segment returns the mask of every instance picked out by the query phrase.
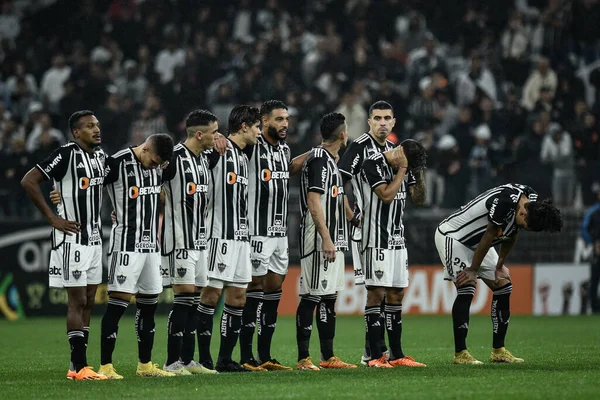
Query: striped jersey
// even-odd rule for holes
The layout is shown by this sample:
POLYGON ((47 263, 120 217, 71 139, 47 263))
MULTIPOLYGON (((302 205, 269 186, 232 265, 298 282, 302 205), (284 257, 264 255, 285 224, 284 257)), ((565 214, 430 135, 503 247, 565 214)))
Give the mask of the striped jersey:
POLYGON ((300 254, 302 258, 309 256, 315 252, 322 252, 322 239, 317 231, 311 214, 308 208, 308 192, 316 192, 321 194, 320 202, 326 225, 337 251, 344 251, 348 249, 348 224, 345 214, 343 181, 334 158, 328 151, 321 147, 315 147, 310 151, 302 168, 300 205, 301 211, 300 234, 300 254))
POLYGON ((248 157, 234 141, 229 140, 231 145, 222 157, 214 149, 206 152, 211 162, 209 194, 207 220, 207 229, 210 238, 214 238, 244 241, 249 241, 248 210, 248 157), (216 163, 211 161, 216 159, 216 163))
POLYGON ((53 228, 52 237, 53 247, 57 246, 64 242, 69 243, 77 243, 83 245, 101 245, 101 229, 100 210, 102 203, 102 192, 105 173, 105 163, 107 156, 105 152, 98 148, 92 153, 85 151, 76 142, 69 142, 56 150, 46 159, 36 166, 45 177, 53 180, 54 186, 61 194, 61 202, 57 208, 58 215, 66 220, 79 222, 82 230, 76 234, 67 235, 63 232, 53 228))
POLYGON ((209 177, 208 160, 206 154, 195 155, 183 142, 174 147, 173 157, 162 175, 165 198, 165 206, 161 238, 161 250, 163 255, 169 255, 176 249, 201 250, 206 249, 207 237, 205 219, 207 210, 209 177))
POLYGON ((516 234, 519 229, 514 220, 520 197, 525 196, 531 201, 537 201, 537 193, 527 186, 518 184, 505 184, 491 189, 481 194, 463 206, 440 223, 438 229, 442 234, 450 236, 471 249, 475 250, 486 230, 489 221, 501 228, 501 234, 493 240, 492 247, 516 234))
POLYGON ((144 168, 141 162, 134 153, 133 148, 126 148, 107 158, 105 184, 116 215, 116 221, 113 225, 110 240, 110 251, 121 251, 145 253, 158 252, 158 229, 162 168, 148 169, 144 168))
POLYGON ((287 236, 287 223, 289 192, 289 165, 291 157, 290 147, 284 141, 275 146, 271 145, 261 134, 256 145, 250 146, 249 179, 249 190, 248 194, 249 204, 249 216, 250 236, 287 236))
MULTIPOLYGON (((364 133, 350 144, 341 158, 338 165, 341 173, 345 180, 351 180, 352 187, 356 205, 362 210, 363 208, 363 203, 361 195, 361 186, 362 186, 360 174, 363 162, 373 154, 381 153, 391 149, 395 146, 393 142, 387 140, 384 146, 380 145, 369 133, 364 133)), ((357 241, 361 241, 361 229, 355 228, 353 234, 353 239, 357 241)))
POLYGON ((364 160, 360 176, 361 180, 361 193, 363 204, 362 237, 362 250, 367 248, 398 249, 405 248, 403 216, 409 186, 416 184, 416 180, 412 172, 407 173, 401 186, 393 201, 389 204, 384 203, 375 193, 375 189, 382 184, 390 184, 396 175, 382 153, 377 153, 364 160))

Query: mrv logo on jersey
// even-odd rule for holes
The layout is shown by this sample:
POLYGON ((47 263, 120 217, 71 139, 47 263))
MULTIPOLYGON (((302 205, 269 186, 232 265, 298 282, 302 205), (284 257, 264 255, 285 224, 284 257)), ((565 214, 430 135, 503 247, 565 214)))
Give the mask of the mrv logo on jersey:
POLYGON ((49 173, 51 172, 53 168, 55 168, 62 159, 62 154, 60 154, 52 160, 52 162, 43 170, 47 173, 49 173))

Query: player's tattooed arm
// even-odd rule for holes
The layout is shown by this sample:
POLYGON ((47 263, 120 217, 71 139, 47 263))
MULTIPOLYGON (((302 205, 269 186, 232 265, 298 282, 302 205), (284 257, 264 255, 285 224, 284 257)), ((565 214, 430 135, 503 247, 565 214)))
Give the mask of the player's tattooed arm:
POLYGON ((296 175, 301 172, 302 168, 303 165, 309 153, 310 152, 306 152, 296 157, 290 162, 289 169, 290 175, 292 176, 296 175))
POLYGON ((519 235, 518 230, 514 235, 510 236, 507 240, 503 241, 500 248, 498 261, 496 267, 497 269, 501 269, 504 264, 506 263, 506 259, 516 243, 519 235))
POLYGON ((308 192, 307 200, 308 208, 313 220, 315 227, 315 229, 322 238, 322 250, 325 260, 331 262, 335 261, 336 255, 336 249, 326 225, 325 219, 321 205, 321 198, 322 194, 317 192, 308 192))
POLYGON ((421 170, 414 173, 416 181, 416 184, 409 187, 409 194, 413 203, 417 205, 421 206, 425 205, 426 199, 426 188, 424 178, 424 172, 425 171, 421 170))

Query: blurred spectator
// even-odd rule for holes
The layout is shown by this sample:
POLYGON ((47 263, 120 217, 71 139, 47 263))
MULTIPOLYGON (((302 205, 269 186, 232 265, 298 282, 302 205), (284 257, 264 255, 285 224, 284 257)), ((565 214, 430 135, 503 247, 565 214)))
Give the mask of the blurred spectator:
MULTIPOLYGON (((38 122, 27 136, 25 148, 30 153, 39 153, 43 159, 44 155, 48 155, 53 146, 55 148, 66 142, 64 136, 61 131, 53 127, 51 117, 46 113, 42 113, 39 118, 38 122)), ((37 160, 41 160, 41 158, 37 158, 37 160)))
POLYGON ((463 205, 466 199, 466 188, 468 187, 470 179, 470 172, 464 158, 460 157, 460 150, 455 138, 449 135, 440 138, 438 143, 439 159, 439 166, 438 170, 440 174, 444 179, 444 184, 443 199, 441 207, 446 208, 457 208, 463 205))
POLYGON ((483 123, 475 129, 474 134, 475 143, 469 155, 468 161, 471 172, 470 180, 467 191, 468 198, 473 198, 477 196, 493 186, 492 177, 491 152, 489 147, 489 143, 492 136, 489 127, 483 123))
POLYGON ((598 128, 596 115, 586 112, 582 114, 583 124, 579 130, 573 132, 575 161, 577 173, 577 179, 581 186, 582 200, 585 206, 591 205, 595 200, 595 196, 592 189, 593 183, 600 178, 600 132, 598 128))
POLYGON ((356 95, 350 92, 344 94, 342 102, 336 110, 336 112, 342 113, 346 117, 346 121, 348 126, 348 132, 349 140, 353 141, 363 134, 367 131, 367 120, 369 117, 367 112, 361 104, 356 101, 356 95))
POLYGON ((459 106, 471 104, 475 97, 475 92, 478 90, 482 92, 494 102, 497 100, 496 85, 494 77, 488 68, 483 67, 481 58, 479 54, 475 53, 471 56, 471 61, 469 70, 460 75, 457 82, 456 95, 457 103, 459 106))
POLYGON ((529 41, 527 34, 522 25, 522 16, 515 12, 509 21, 509 25, 502 35, 501 41, 502 49, 502 62, 506 80, 520 86, 524 83, 528 73, 529 65, 526 52, 528 47, 529 41))
POLYGON ((575 183, 573 147, 571 136, 557 123, 553 123, 548 127, 548 132, 543 141, 541 151, 541 161, 552 166, 553 170, 552 190, 554 202, 559 206, 565 207, 571 205, 573 199, 575 183))
POLYGON ((417 129, 422 129, 424 126, 429 125, 436 124, 441 117, 441 108, 434 98, 435 88, 433 81, 430 77, 423 77, 419 83, 419 88, 421 92, 421 96, 415 96, 409 106, 409 113, 415 123, 417 129))
POLYGON ((157 54, 155 63, 154 70, 159 76, 161 84, 167 84, 173 77, 175 68, 179 66, 183 66, 185 62, 185 54, 184 49, 178 48, 177 35, 173 31, 167 38, 167 46, 157 54))
POLYGON ((444 74, 444 76, 447 76, 447 66, 437 46, 437 41, 431 32, 428 32, 424 35, 423 46, 412 51, 409 55, 409 76, 411 87, 416 88, 424 77, 428 76, 436 69, 444 74))
POLYGON ((72 69, 67 65, 63 54, 56 54, 52 60, 52 67, 45 72, 41 82, 41 88, 40 92, 42 99, 47 106, 51 114, 59 114, 59 105, 60 101, 64 95, 64 83, 69 77, 72 69))
POLYGON ((522 104, 526 109, 532 111, 539 97, 542 87, 547 87, 550 91, 551 96, 553 99, 557 86, 557 74, 550 68, 550 64, 548 58, 541 58, 537 63, 537 68, 528 78, 523 91, 522 104))
POLYGON ((137 119, 132 124, 130 132, 129 144, 131 145, 144 142, 150 135, 157 133, 168 133, 165 116, 162 112, 160 99, 155 95, 151 95, 146 98, 145 107, 140 112, 137 119))

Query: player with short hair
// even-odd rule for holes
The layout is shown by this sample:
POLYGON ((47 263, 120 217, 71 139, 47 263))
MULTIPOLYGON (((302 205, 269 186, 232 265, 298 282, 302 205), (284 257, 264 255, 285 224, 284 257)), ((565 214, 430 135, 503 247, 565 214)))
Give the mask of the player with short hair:
POLYGON ((249 221, 251 240, 252 282, 248 285, 240 335, 241 364, 252 371, 273 370, 292 370, 292 368, 282 365, 271 356, 271 344, 277 320, 277 310, 281 296, 282 283, 288 270, 288 252, 287 223, 289 195, 289 177, 299 173, 307 153, 291 160, 290 149, 285 140, 287 136, 289 125, 289 115, 287 106, 279 100, 270 100, 263 103, 260 109, 262 132, 256 145, 248 146, 244 149, 250 160, 249 169, 249 221), (253 334, 258 321, 258 361, 254 358, 252 348, 253 334))
POLYGON ((71 349, 71 365, 67 374, 67 379, 84 380, 102 380, 106 377, 93 371, 87 362, 86 352, 89 334, 90 316, 98 285, 102 279, 102 245, 100 213, 106 154, 99 147, 101 143, 100 123, 91 110, 81 110, 72 114, 69 119, 69 127, 73 137, 72 141, 54 151, 48 158, 37 165, 23 177, 21 184, 33 203, 48 220, 52 228, 52 248, 50 256, 49 277, 49 287, 66 288, 68 298, 67 321, 67 334, 71 349), (41 181, 53 179, 54 186, 62 192, 62 204, 57 207, 57 215, 53 212, 45 200, 40 187, 41 181))
POLYGON ((232 353, 237 341, 241 327, 242 313, 246 300, 246 288, 251 279, 250 251, 248 217, 248 157, 243 151, 246 146, 256 144, 260 131, 260 116, 259 109, 245 105, 235 106, 229 116, 229 146, 222 158, 213 150, 209 153, 211 179, 208 205, 207 230, 209 235, 208 284, 202 291, 200 303, 198 307, 198 342, 200 357, 199 361, 206 368, 213 369, 213 362, 210 353, 210 346, 215 308, 223 291, 225 300, 220 326, 221 339, 218 359, 214 369, 220 372, 245 372, 250 371, 232 359, 232 353))
POLYGON ((309 354, 309 347, 313 315, 317 306, 317 325, 319 332, 321 352, 320 368, 357 368, 356 365, 347 364, 334 355, 333 343, 335 335, 336 318, 335 307, 338 292, 344 288, 344 252, 348 247, 348 227, 345 212, 343 180, 336 163, 339 150, 346 145, 348 137, 348 128, 343 115, 339 113, 330 113, 322 117, 320 127, 323 143, 310 151, 302 167, 300 204, 301 208, 300 241, 301 273, 299 293, 301 298, 297 309, 296 320, 296 331, 298 350, 298 360, 297 369, 319 371, 319 367, 314 365, 309 354))
POLYGON ((209 192, 209 161, 204 151, 215 148, 215 139, 218 134, 218 118, 212 113, 206 110, 195 110, 189 114, 185 120, 187 139, 174 147, 173 158, 162 174, 165 203, 161 239, 162 268, 164 286, 172 286, 174 294, 173 306, 168 319, 168 332, 167 361, 162 369, 181 375, 217 372, 208 369, 193 360, 196 336, 196 314, 202 288, 206 286, 208 277, 207 264, 207 248, 206 215, 209 192))
POLYGON ((537 201, 538 194, 530 187, 518 184, 505 184, 491 189, 481 194, 463 206, 441 222, 435 231, 435 243, 444 268, 444 279, 453 281, 457 289, 457 295, 452 310, 455 347, 454 364, 484 364, 475 358, 467 351, 466 340, 468 329, 470 307, 475 291, 477 278, 481 279, 493 292, 491 311, 493 326, 493 343, 490 362, 523 363, 523 359, 513 356, 504 346, 510 315, 510 295, 512 291, 512 284, 508 269, 505 265, 506 259, 516 242, 521 229, 536 232, 560 232, 563 223, 560 211, 552 204, 551 200, 537 201), (492 247, 500 244, 500 254, 492 247))
POLYGON ((402 325, 402 300, 409 281, 408 258, 405 241, 403 218, 407 195, 419 206, 425 203, 425 187, 423 179, 417 181, 414 175, 420 175, 424 166, 424 149, 419 143, 412 140, 407 140, 394 149, 371 155, 362 163, 361 178, 361 193, 363 216, 361 249, 367 292, 365 311, 366 332, 370 345, 370 367, 389 368, 397 366, 424 367, 425 365, 404 354, 401 345, 402 325), (383 353, 380 344, 383 328, 380 319, 381 305, 384 300, 385 327, 389 341, 389 357, 383 353), (423 161, 421 165, 410 163, 405 151, 416 155, 422 151, 423 156, 417 157, 423 161))
POLYGON ((135 375, 142 376, 168 377, 176 374, 159 369, 157 364, 152 363, 151 356, 154 341, 155 323, 154 317, 158 304, 158 296, 162 291, 162 279, 160 269, 160 257, 158 239, 158 227, 163 170, 173 155, 173 140, 169 134, 152 134, 140 145, 122 150, 107 159, 105 183, 115 212, 115 221, 112 228, 110 243, 110 262, 108 283, 109 297, 107 309, 102 319, 101 356, 101 366, 99 371, 111 379, 122 379, 112 364, 112 356, 116 343, 119 321, 129 304, 132 296, 136 295, 136 320, 135 327, 137 336, 139 360, 135 375))

